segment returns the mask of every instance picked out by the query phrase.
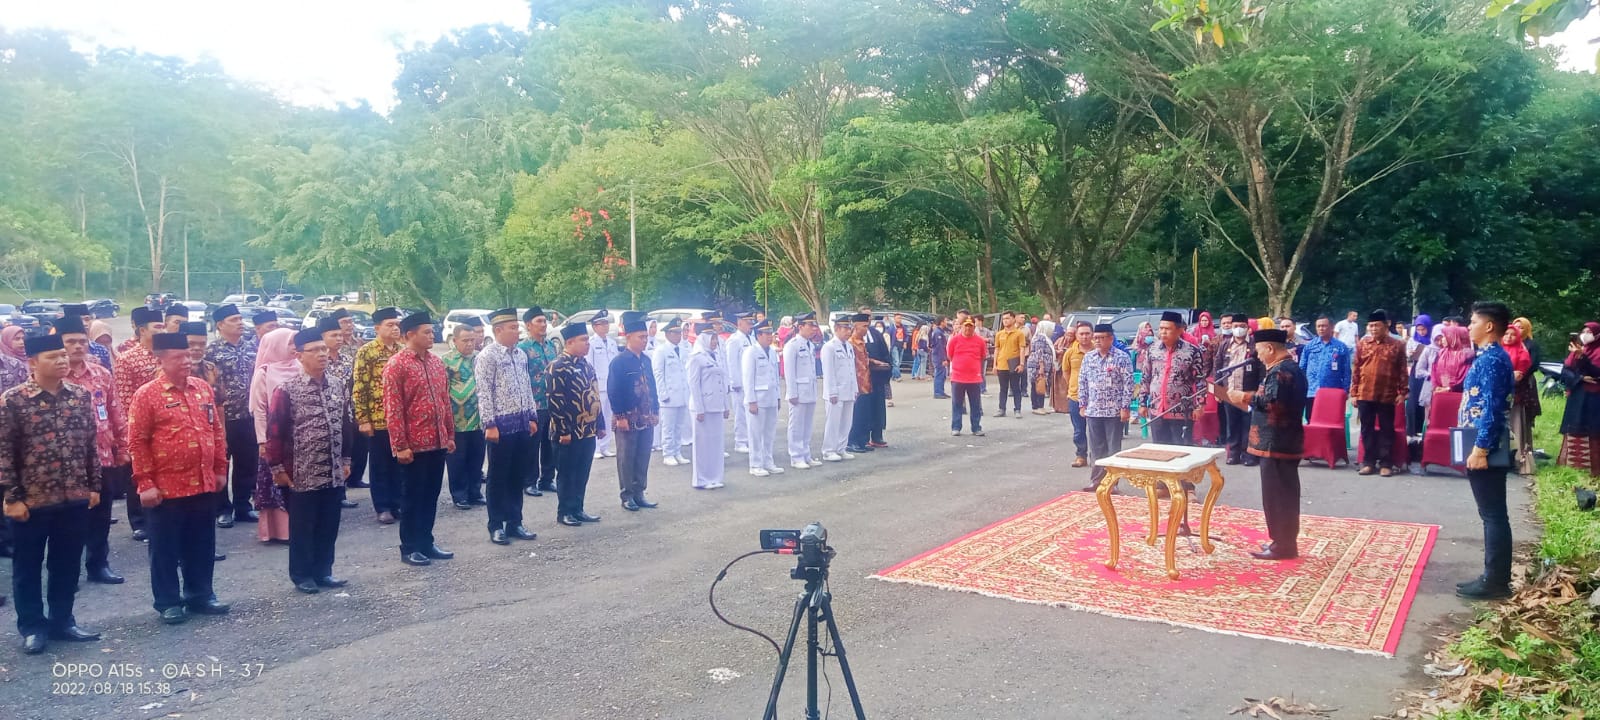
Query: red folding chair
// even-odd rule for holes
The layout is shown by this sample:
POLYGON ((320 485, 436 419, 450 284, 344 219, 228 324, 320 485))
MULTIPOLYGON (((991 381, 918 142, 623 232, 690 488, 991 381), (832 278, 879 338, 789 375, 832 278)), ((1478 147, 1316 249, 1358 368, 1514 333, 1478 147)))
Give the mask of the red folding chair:
POLYGON ((1193 432, 1194 440, 1206 446, 1214 447, 1218 445, 1220 436, 1219 415, 1219 405, 1214 395, 1207 395, 1206 400, 1205 410, 1201 418, 1196 422, 1193 432))
POLYGON ((1343 460, 1348 466, 1350 462, 1345 432, 1345 408, 1348 398, 1347 391, 1336 388, 1321 388, 1316 392, 1311 421, 1304 426, 1304 457, 1308 459, 1322 459, 1331 469, 1338 460, 1343 460))
MULTIPOLYGON (((1409 466, 1409 449, 1406 423, 1405 402, 1396 402, 1395 410, 1396 414, 1392 455, 1392 461, 1395 468, 1405 472, 1409 466)), ((1362 444, 1358 437, 1356 456, 1358 460, 1364 457, 1362 444)))
POLYGON ((1425 475, 1430 465, 1448 467, 1459 472, 1465 472, 1451 463, 1451 445, 1450 428, 1456 423, 1459 407, 1463 399, 1463 394, 1458 392, 1436 392, 1432 395, 1427 416, 1428 425, 1422 441, 1421 468, 1425 475))

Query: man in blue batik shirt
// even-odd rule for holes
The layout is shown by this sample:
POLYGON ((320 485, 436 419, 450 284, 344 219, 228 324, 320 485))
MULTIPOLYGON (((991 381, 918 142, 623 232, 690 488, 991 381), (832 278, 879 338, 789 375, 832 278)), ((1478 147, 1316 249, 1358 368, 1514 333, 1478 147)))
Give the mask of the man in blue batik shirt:
POLYGON ((1351 379, 1351 348, 1336 338, 1331 320, 1326 317, 1319 317, 1315 324, 1317 338, 1299 348, 1299 363, 1306 377, 1308 393, 1304 416, 1308 422, 1311 417, 1315 395, 1320 388, 1335 388, 1348 391, 1351 379))
POLYGON ((1484 573, 1478 578, 1458 585, 1457 595, 1468 599, 1489 600, 1510 597, 1512 540, 1506 500, 1506 480, 1510 464, 1508 457, 1507 413, 1514 382, 1514 375, 1510 358, 1499 342, 1510 322, 1510 311, 1503 303, 1480 302, 1473 305, 1469 336, 1479 352, 1464 381, 1464 397, 1457 422, 1477 429, 1474 446, 1466 461, 1467 475, 1484 528, 1485 550, 1484 573), (1506 462, 1490 462, 1498 449, 1497 458, 1506 462))

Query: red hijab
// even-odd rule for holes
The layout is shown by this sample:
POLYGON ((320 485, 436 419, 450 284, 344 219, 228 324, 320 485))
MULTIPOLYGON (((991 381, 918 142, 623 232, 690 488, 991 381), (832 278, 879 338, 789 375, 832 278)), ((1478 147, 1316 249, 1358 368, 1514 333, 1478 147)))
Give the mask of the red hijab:
POLYGON ((1520 326, 1513 324, 1508 326, 1501 343, 1510 357, 1514 371, 1526 374, 1531 370, 1532 362, 1530 354, 1524 343, 1520 326))
POLYGON ((1199 315, 1199 321, 1193 331, 1194 335, 1199 338, 1209 341, 1216 335, 1216 329, 1213 323, 1211 314, 1207 311, 1202 311, 1199 315))

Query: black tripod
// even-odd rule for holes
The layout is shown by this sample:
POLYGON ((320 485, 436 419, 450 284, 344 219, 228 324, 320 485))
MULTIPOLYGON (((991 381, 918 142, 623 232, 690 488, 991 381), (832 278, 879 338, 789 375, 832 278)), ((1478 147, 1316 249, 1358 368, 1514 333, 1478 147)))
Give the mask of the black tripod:
POLYGON ((805 589, 797 599, 790 628, 780 653, 779 662, 770 693, 763 720, 776 720, 778 699, 787 671, 803 616, 807 624, 807 697, 805 715, 806 720, 819 720, 818 693, 818 657, 825 654, 819 644, 819 623, 825 623, 833 649, 829 655, 837 657, 857 720, 865 720, 864 711, 846 657, 831 605, 831 593, 823 589, 827 572, 825 567, 796 567, 793 572, 795 579, 806 579, 805 589))

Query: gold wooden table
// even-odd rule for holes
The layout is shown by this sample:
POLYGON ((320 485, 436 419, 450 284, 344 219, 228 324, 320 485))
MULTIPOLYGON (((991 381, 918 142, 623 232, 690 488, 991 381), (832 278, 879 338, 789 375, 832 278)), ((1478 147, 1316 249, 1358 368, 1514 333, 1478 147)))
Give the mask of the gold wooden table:
POLYGON ((1176 580, 1180 577, 1175 561, 1176 537, 1187 516, 1188 496, 1183 484, 1197 486, 1207 473, 1213 479, 1203 504, 1199 534, 1201 548, 1207 555, 1215 550, 1208 532, 1211 514, 1225 483, 1215 461, 1225 453, 1225 449, 1216 449, 1148 443, 1096 461, 1096 466, 1105 468, 1106 472, 1095 493, 1108 526, 1110 545, 1110 558, 1105 567, 1115 570, 1120 557, 1120 535, 1117 515, 1111 499, 1112 490, 1122 479, 1145 491, 1149 503, 1150 521, 1146 543, 1152 546, 1156 543, 1159 512, 1157 489, 1164 486, 1170 493, 1165 549, 1166 568, 1169 579, 1176 580), (1136 457, 1143 450, 1173 456, 1162 460, 1136 457))

